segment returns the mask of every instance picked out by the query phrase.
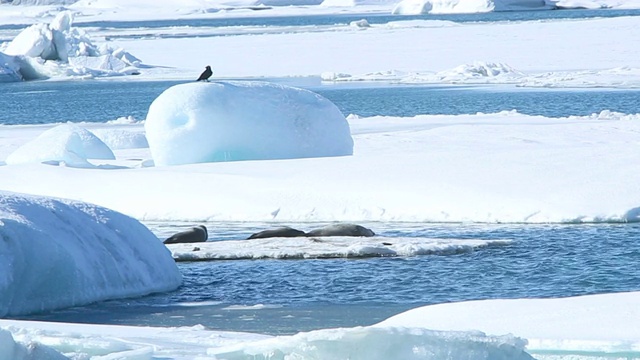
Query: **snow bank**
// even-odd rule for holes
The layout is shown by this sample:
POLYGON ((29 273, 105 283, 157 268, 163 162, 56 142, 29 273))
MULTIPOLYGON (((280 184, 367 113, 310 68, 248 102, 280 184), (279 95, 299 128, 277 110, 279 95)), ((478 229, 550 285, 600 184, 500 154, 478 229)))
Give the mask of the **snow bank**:
POLYGON ((64 124, 51 128, 43 133, 35 139, 21 146, 8 156, 6 160, 6 164, 39 163, 44 162, 63 163, 67 166, 76 167, 93 167, 86 159, 116 159, 110 148, 90 131, 71 124, 64 124))
POLYGON ((637 325, 640 321, 640 292, 593 295, 565 298, 543 299, 503 299, 450 303, 427 306, 407 311, 379 323, 375 327, 418 327, 445 331, 467 331, 478 328, 490 335, 510 333, 528 340, 527 351, 533 355, 562 354, 565 359, 591 359, 618 358, 635 359, 640 358, 640 329, 637 325))
POLYGON ((353 144, 348 123, 338 108, 325 98, 310 91, 266 82, 238 82, 192 83, 174 86, 163 92, 150 106, 145 125, 146 133, 152 155, 156 165, 174 165, 194 163, 245 160, 281 159, 351 155, 353 151, 353 144))
POLYGON ((452 255, 471 252, 489 247, 504 246, 511 244, 511 240, 453 239, 411 238, 395 237, 391 238, 379 237, 362 238, 344 237, 317 237, 311 238, 298 237, 294 238, 274 238, 231 241, 212 241, 204 243, 178 244, 167 245, 176 261, 259 259, 270 258, 276 259, 343 258, 386 257, 429 255, 452 255))
POLYGON ((551 9, 555 6, 545 0, 403 0, 396 4, 392 11, 393 14, 406 15, 414 15, 430 13, 435 14, 464 13, 481 13, 495 11, 537 10, 551 9))
POLYGON ((97 206, 81 202, 0 192, 0 289, 0 316, 11 316, 80 305, 102 300, 137 296, 174 289, 181 284, 181 276, 173 260, 164 246, 149 230, 137 221, 119 213, 97 206))

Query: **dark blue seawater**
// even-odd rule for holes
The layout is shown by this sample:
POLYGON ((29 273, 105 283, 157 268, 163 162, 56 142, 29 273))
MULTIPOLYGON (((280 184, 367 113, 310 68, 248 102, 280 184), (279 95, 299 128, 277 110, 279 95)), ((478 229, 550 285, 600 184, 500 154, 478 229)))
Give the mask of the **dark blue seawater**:
MULTIPOLYGON (((202 324, 213 329, 248 331, 275 334, 284 334, 321 328, 372 324, 405 310, 424 305, 457 301, 497 298, 560 297, 611 292, 640 290, 640 224, 557 225, 510 225, 387 223, 364 224, 392 241, 396 236, 475 239, 512 239, 512 244, 479 249, 473 252, 453 255, 430 255, 396 258, 279 260, 243 260, 177 263, 184 276, 184 285, 174 292, 133 299, 111 301, 23 318, 28 319, 116 324, 169 326, 202 324), (250 306, 243 309, 229 309, 234 305, 250 306)), ((271 224, 230 224, 208 223, 211 239, 243 239, 255 231, 275 226, 271 224)), ((170 228, 177 232, 180 228, 151 222, 148 226, 161 238, 166 237, 170 228)))
MULTIPOLYGON (((561 90, 518 88, 514 86, 436 86, 432 85, 412 86, 383 84, 379 83, 334 84, 324 85, 316 78, 303 79, 266 79, 273 81, 306 88, 321 94, 336 104, 344 115, 355 114, 362 116, 372 116, 379 115, 409 117, 422 114, 473 114, 478 112, 491 113, 507 110, 516 110, 522 114, 562 117, 573 115, 588 115, 606 110, 632 114, 640 112, 640 89, 620 90, 609 89, 561 90)), ((149 106, 158 95, 171 86, 188 81, 101 81, 91 80, 62 82, 40 81, 0 84, 0 124, 36 124, 66 122, 103 122, 126 116, 132 116, 139 120, 145 119, 149 106)))

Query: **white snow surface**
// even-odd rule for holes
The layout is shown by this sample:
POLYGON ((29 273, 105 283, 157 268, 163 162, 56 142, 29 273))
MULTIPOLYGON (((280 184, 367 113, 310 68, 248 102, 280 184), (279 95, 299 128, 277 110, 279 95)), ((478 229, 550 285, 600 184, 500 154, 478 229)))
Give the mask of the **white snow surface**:
POLYGON ((624 358, 635 359, 640 358, 640 326, 626 326, 640 322, 640 293, 636 292, 623 293, 583 296, 568 298, 540 299, 503 299, 441 304, 414 309, 392 317, 376 325, 382 327, 424 327, 435 330, 468 331, 472 329, 482 329, 487 335, 509 333, 528 339, 527 351, 538 359, 553 358, 569 358, 574 359, 593 358, 624 358))
POLYGON ((311 91, 265 82, 207 82, 176 85, 166 90, 154 100, 150 107, 145 124, 145 130, 154 162, 158 166, 224 161, 303 158, 329 156, 344 156, 353 154, 353 144, 348 123, 338 108, 327 99, 311 91))
MULTIPOLYGON (((82 200, 102 205, 144 221, 274 221, 279 222, 334 221, 360 222, 364 221, 493 222, 511 223, 632 222, 640 220, 640 196, 636 190, 640 179, 632 164, 640 162, 640 152, 631 150, 640 145, 640 116, 605 111, 598 114, 557 118, 523 115, 511 110, 492 114, 460 115, 423 115, 407 118, 378 116, 365 118, 348 116, 354 147, 353 156, 206 163, 153 167, 150 148, 114 149, 116 160, 86 160, 94 166, 84 169, 33 163, 0 166, 0 188, 10 191, 82 200)), ((53 125, 0 126, 0 161, 53 125)), ((125 123, 79 124, 89 130, 123 137, 122 142, 144 133, 144 123, 125 123)), ((242 127, 249 137, 259 137, 261 128, 242 127)))
POLYGON ((82 202, 25 195, 1 191, 0 196, 0 280, 0 316, 25 314, 85 304, 108 299, 138 296, 175 289, 181 284, 181 275, 165 246, 143 225, 136 220, 105 208, 82 202))

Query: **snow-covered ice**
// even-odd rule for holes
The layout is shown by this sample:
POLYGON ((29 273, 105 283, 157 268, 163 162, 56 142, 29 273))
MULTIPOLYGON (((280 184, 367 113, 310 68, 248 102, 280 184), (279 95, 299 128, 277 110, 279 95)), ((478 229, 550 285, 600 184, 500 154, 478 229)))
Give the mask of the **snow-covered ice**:
POLYGON ((411 238, 395 237, 391 238, 377 237, 364 238, 342 237, 295 237, 293 238, 273 238, 232 241, 214 241, 202 243, 178 244, 167 245, 176 261, 226 260, 233 259, 263 259, 267 258, 278 259, 337 258, 357 258, 387 256, 447 255, 471 252, 487 247, 504 246, 511 244, 511 240, 482 240, 411 238))
MULTIPOLYGON (((116 326, 62 324, 0 320, 0 329, 5 328, 14 334, 13 342, 21 346, 37 344, 42 347, 60 351, 74 359, 81 359, 88 355, 99 354, 107 358, 130 359, 148 358, 195 359, 271 359, 307 358, 320 359, 386 359, 398 356, 404 359, 440 359, 452 353, 451 359, 490 360, 532 360, 523 348, 527 341, 511 335, 488 336, 479 331, 465 332, 432 331, 421 328, 406 329, 373 327, 344 328, 320 330, 288 336, 265 336, 254 334, 211 331, 201 326, 177 328, 139 328, 116 326)), ((37 356, 34 360, 47 359, 37 356)))
MULTIPOLYGON (((418 83, 503 83, 544 87, 609 87, 636 88, 640 86, 640 61, 626 44, 640 36, 640 30, 634 17, 578 19, 573 20, 518 21, 494 23, 460 23, 430 20, 396 20, 380 24, 368 24, 367 17, 373 3, 377 9, 373 14, 391 10, 395 2, 370 2, 338 6, 275 6, 266 10, 242 12, 212 11, 217 6, 236 6, 203 0, 175 6, 166 1, 161 8, 144 1, 128 4, 125 12, 122 5, 112 1, 81 1, 64 8, 73 14, 70 30, 65 33, 70 64, 63 64, 22 55, 12 56, 9 61, 0 61, 1 77, 4 81, 44 77, 63 78, 119 77, 129 74, 139 74, 138 79, 195 79, 207 63, 213 66, 217 78, 304 76, 320 76, 325 73, 346 74, 353 80, 376 80, 375 74, 406 74, 379 80, 418 83), (82 30, 72 25, 77 22, 170 19, 222 19, 226 16, 245 17, 277 15, 316 14, 319 8, 325 13, 362 13, 362 19, 353 23, 317 26, 214 26, 148 27, 125 29, 93 27, 82 30), (478 68, 476 64, 493 65, 516 71, 502 76, 466 76, 478 68), (180 56, 174 56, 166 49, 179 49, 180 56), (461 69, 470 68, 468 74, 460 73, 461 69), (289 59, 296 59, 294 67, 289 59)), ((36 23, 35 28, 53 29, 60 8, 41 6, 12 6, 4 4, 0 13, 0 23, 36 23)), ((15 30, 0 31, 8 39, 12 39, 30 51, 42 48, 33 43, 52 44, 40 31, 24 29, 37 35, 18 42, 15 30)), ((640 2, 628 0, 587 0, 596 7, 639 8, 640 2)), ((540 3, 532 0, 515 0, 498 2, 524 8, 540 3)), ((467 6, 477 3, 493 4, 493 1, 452 1, 447 2, 467 6)))
MULTIPOLYGON (((314 221, 390 221, 540 223, 553 222, 631 222, 639 220, 638 172, 631 165, 640 161, 640 152, 632 151, 640 142, 640 115, 629 115, 606 111, 590 116, 574 116, 566 118, 548 118, 507 111, 493 114, 458 115, 422 115, 408 118, 380 116, 366 117, 349 116, 348 121, 354 143, 353 156, 209 163, 150 167, 153 157, 149 147, 114 150, 116 160, 87 160, 95 168, 82 169, 33 163, 0 166, 0 185, 5 190, 89 201, 146 221, 276 221, 285 222, 314 221)), ((0 161, 53 125, 0 126, 0 161)), ((78 124, 97 133, 123 134, 123 143, 144 133, 144 123, 78 124)), ((243 127, 245 137, 260 137, 260 128, 243 127)))
POLYGON ((17 315, 85 304, 107 299, 137 296, 176 289, 181 283, 181 275, 165 246, 143 225, 136 220, 108 209, 82 202, 60 199, 45 198, 2 191, 0 195, 0 237, 2 244, 0 251, 0 316, 17 315))
POLYGON ((635 292, 628 293, 604 294, 566 298, 544 299, 503 299, 441 304, 414 309, 392 317, 376 325, 383 327, 425 327, 435 330, 444 330, 465 331, 482 328, 487 334, 498 334, 509 333, 528 339, 527 351, 538 359, 555 358, 589 359, 600 358, 640 358, 640 327, 631 324, 640 322, 640 293, 635 292))
POLYGON ((336 105, 323 97, 310 91, 266 82, 232 82, 196 83, 176 85, 166 90, 154 100, 150 107, 145 124, 145 130, 154 162, 158 166, 223 161, 280 159, 352 155, 353 143, 347 121, 336 105))

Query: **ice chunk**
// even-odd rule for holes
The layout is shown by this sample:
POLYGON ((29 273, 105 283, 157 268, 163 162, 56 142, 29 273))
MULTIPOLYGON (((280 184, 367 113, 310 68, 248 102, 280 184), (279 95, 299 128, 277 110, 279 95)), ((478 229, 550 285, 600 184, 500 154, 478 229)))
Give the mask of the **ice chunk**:
POLYGON ((63 124, 47 130, 35 139, 21 146, 8 156, 6 160, 6 164, 15 164, 39 162, 64 162, 67 166, 78 167, 92 167, 86 159, 115 159, 114 154, 108 146, 92 133, 87 130, 71 124, 63 124))
POLYGON ((351 155, 353 151, 353 144, 348 123, 336 105, 318 94, 305 90, 266 82, 250 81, 232 81, 226 82, 181 84, 169 88, 152 102, 145 123, 145 128, 150 149, 156 165, 174 165, 207 162, 247 160, 280 159, 351 155))
POLYGON ((145 295, 150 293, 175 289, 181 282, 181 275, 165 246, 143 225, 133 218, 105 208, 83 202, 0 192, 0 285, 0 316, 26 314, 88 303, 101 300, 145 295))

